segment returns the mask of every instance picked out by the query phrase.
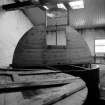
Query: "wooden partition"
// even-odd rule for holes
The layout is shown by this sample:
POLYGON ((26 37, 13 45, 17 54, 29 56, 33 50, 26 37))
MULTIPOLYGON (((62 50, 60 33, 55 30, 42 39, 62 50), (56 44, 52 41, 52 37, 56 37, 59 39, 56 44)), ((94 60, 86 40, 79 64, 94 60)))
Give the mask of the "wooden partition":
MULTIPOLYGON (((16 48, 14 53, 12 65, 15 67, 21 67, 19 68, 26 67, 51 65, 56 65, 73 64, 90 63, 92 61, 91 56, 90 50, 89 50, 88 46, 81 35, 74 29, 69 26, 64 27, 66 26, 60 27, 58 28, 59 30, 63 28, 65 32, 64 32, 66 36, 66 45, 63 47, 58 45, 53 45, 53 46, 49 48, 46 41, 46 37, 47 33, 45 28, 42 24, 42 26, 36 26, 30 30, 26 33, 24 35, 20 41, 19 42, 16 48)), ((53 28, 49 30, 51 31, 52 30, 54 31, 55 28, 53 28)), ((50 41, 54 39, 49 40, 50 41)), ((57 29, 56 31, 58 31, 57 29)), ((56 33, 55 31, 54 33, 56 33)))

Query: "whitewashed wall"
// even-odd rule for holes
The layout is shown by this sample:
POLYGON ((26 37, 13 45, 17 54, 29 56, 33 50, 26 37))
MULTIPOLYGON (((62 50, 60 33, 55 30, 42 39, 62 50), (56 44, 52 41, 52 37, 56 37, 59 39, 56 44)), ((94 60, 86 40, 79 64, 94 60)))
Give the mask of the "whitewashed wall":
POLYGON ((25 32, 29 30, 33 25, 32 24, 28 19, 22 12, 18 10, 19 11, 11 11, 7 12, 3 11, 0 11, 0 66, 7 66, 12 63, 12 59, 14 51, 15 48, 18 42, 25 32))

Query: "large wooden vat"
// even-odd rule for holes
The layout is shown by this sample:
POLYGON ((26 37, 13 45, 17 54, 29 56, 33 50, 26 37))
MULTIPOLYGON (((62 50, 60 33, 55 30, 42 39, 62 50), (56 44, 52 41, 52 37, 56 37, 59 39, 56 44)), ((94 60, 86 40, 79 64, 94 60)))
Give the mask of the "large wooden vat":
POLYGON ((71 75, 66 74, 59 71, 55 71, 46 69, 36 69, 33 71, 32 69, 26 70, 26 72, 23 71, 26 69, 15 71, 12 70, 14 69, 0 69, 0 78, 3 77, 0 80, 0 105, 82 105, 85 101, 87 97, 88 91, 88 90, 84 81, 79 77, 75 77, 71 75))

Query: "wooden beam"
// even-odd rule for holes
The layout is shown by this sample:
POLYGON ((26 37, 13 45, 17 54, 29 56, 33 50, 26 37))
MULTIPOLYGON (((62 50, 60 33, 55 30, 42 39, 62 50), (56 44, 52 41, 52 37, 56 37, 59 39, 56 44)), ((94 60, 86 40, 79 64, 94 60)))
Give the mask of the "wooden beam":
POLYGON ((35 6, 36 7, 40 6, 40 3, 38 2, 25 1, 23 2, 18 2, 10 4, 4 5, 2 7, 4 10, 9 11, 20 9, 24 8, 25 7, 30 7, 35 6))
POLYGON ((46 3, 50 4, 48 3, 52 4, 61 3, 62 1, 62 3, 66 2, 70 2, 70 0, 40 0, 40 3, 43 4, 48 4, 46 3))

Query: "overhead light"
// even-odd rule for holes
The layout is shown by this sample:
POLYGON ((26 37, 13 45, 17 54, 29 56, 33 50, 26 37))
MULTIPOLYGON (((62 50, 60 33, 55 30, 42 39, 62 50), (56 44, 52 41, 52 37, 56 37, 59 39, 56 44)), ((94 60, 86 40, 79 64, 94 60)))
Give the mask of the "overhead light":
POLYGON ((58 5, 57 3, 57 7, 63 9, 67 10, 67 9, 63 3, 59 3, 58 5))
POLYGON ((46 6, 42 6, 47 10, 50 9, 46 6))
POLYGON ((46 13, 47 16, 51 18, 55 17, 56 16, 52 13, 46 13))
POLYGON ((77 0, 79 1, 75 1, 69 2, 69 6, 70 5, 72 9, 77 9, 84 8, 84 4, 83 0, 77 0))

